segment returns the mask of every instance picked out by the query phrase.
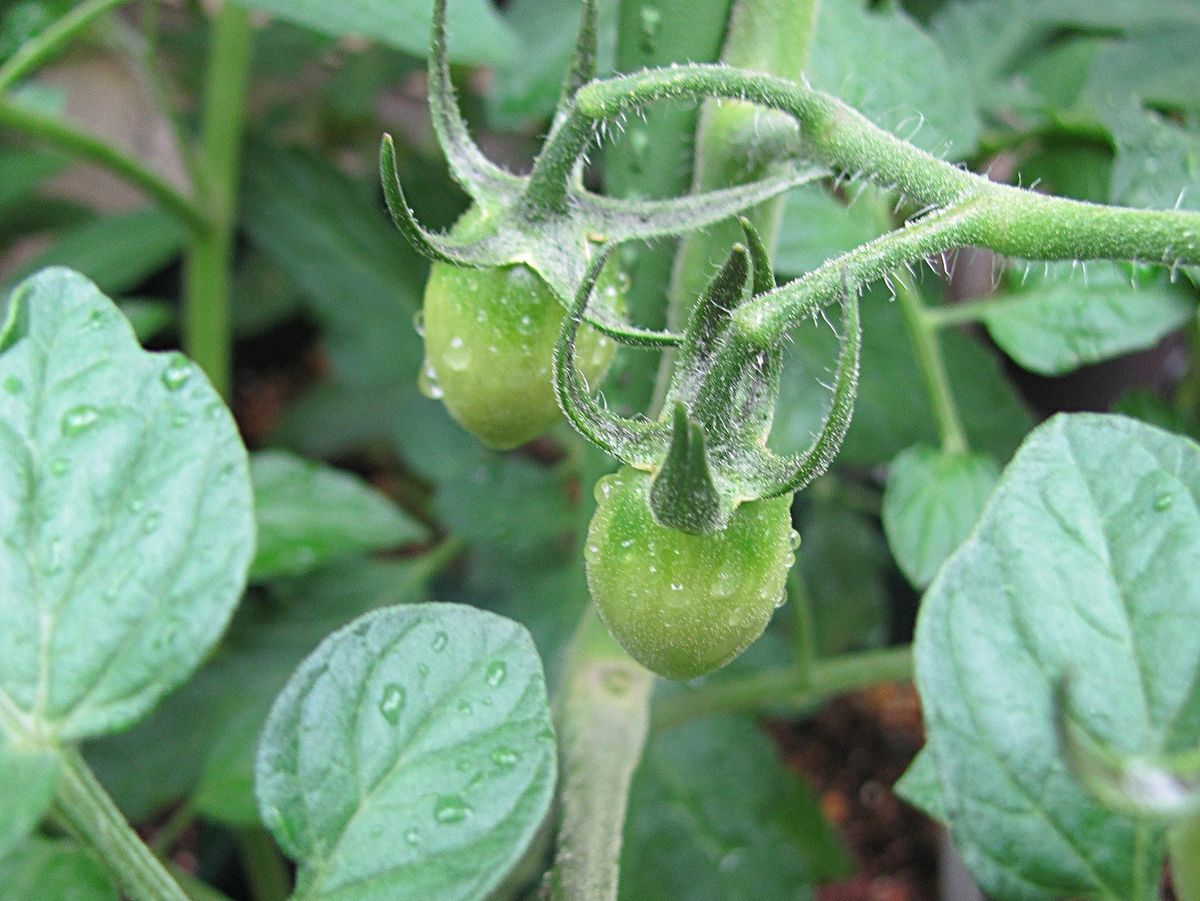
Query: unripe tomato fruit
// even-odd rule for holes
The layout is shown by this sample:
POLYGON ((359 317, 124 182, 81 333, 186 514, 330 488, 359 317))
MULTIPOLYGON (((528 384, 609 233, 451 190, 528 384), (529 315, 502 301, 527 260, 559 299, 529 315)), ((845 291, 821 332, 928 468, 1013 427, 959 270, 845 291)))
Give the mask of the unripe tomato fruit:
MULTIPOLYGON (((436 262, 432 267, 424 295, 423 322, 426 358, 420 382, 427 395, 441 399, 454 418, 484 443, 496 449, 508 449, 523 444, 550 429, 561 417, 552 382, 553 352, 566 311, 542 277, 523 264, 477 269, 436 262)), ((612 340, 586 326, 579 330, 576 364, 591 384, 599 383, 611 362, 616 348, 612 340)), ((619 308, 620 292, 616 277, 606 271, 597 288, 614 309, 619 308)))
POLYGON ((795 560, 789 496, 745 503, 737 508, 728 527, 719 533, 695 535, 658 525, 649 507, 650 475, 627 467, 598 481, 596 492, 598 506, 589 528, 585 550, 589 591, 602 619, 625 650, 646 668, 672 679, 689 679, 727 664, 762 634, 773 613, 784 600, 787 571, 795 560))

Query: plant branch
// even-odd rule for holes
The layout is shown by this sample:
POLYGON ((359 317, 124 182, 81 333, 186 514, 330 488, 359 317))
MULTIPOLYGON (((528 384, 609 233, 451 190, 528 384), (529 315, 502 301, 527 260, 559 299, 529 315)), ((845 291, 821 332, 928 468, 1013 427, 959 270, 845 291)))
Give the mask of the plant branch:
POLYGON ((934 415, 943 451, 947 453, 964 453, 968 448, 968 441, 953 394, 935 323, 916 288, 901 273, 893 281, 897 301, 903 313, 930 407, 934 415))
POLYGON ((62 751, 63 766, 56 802, 56 811, 73 834, 95 851, 111 870, 123 892, 136 901, 187 901, 187 896, 163 865, 140 840, 77 751, 70 749, 62 751))
POLYGON ((207 215, 196 203, 138 161, 107 144, 56 119, 33 110, 5 96, 0 96, 0 126, 14 129, 33 139, 61 149, 74 156, 105 168, 142 190, 166 209, 175 215, 195 233, 202 234, 208 230, 210 223, 207 215))
POLYGON ((912 678, 913 664, 911 647, 904 646, 837 656, 816 661, 813 667, 810 684, 806 687, 801 673, 792 668, 765 672, 751 676, 714 682, 690 693, 676 695, 663 699, 655 708, 653 714, 653 730, 658 733, 698 717, 740 710, 760 710, 767 707, 784 706, 799 710, 809 709, 831 697, 884 682, 906 680, 912 678))
POLYGON ((213 228, 195 237, 188 250, 185 268, 185 298, 183 322, 184 350, 199 364, 222 396, 228 398, 232 382, 230 306, 231 272, 237 208, 237 194, 243 142, 252 32, 248 11, 226 0, 216 14, 208 63, 201 126, 198 190, 201 200, 213 219, 213 228))
POLYGON ((548 877, 549 898, 555 901, 611 901, 617 897, 619 856, 630 783, 641 755, 648 731, 648 700, 654 676, 631 660, 613 640, 592 609, 588 609, 569 653, 567 674, 556 710, 562 772, 560 779, 560 823, 555 864, 548 877))
POLYGON ((6 91, 34 70, 96 20, 130 0, 87 0, 55 21, 39 34, 24 43, 0 68, 0 92, 6 91))

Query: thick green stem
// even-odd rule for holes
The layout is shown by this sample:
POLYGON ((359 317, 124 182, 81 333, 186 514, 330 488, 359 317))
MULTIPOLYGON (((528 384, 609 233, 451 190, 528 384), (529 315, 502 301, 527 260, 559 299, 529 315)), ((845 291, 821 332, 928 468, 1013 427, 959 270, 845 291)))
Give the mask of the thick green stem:
POLYGON ((87 0, 54 22, 42 32, 25 43, 0 67, 0 92, 7 90, 34 70, 96 20, 129 0, 87 0))
POLYGON ((893 280, 897 301, 904 315, 907 328, 929 404, 936 422, 943 451, 947 453, 964 453, 968 448, 968 442, 951 388, 947 370, 940 346, 936 323, 932 320, 917 290, 902 276, 896 276, 893 280))
POLYGON ((809 684, 805 685, 801 675, 791 668, 716 683, 686 694, 676 694, 664 699, 654 708, 653 731, 663 731, 698 717, 740 710, 759 710, 769 707, 786 707, 806 711, 830 697, 885 682, 911 679, 913 665, 911 648, 906 646, 839 656, 816 661, 809 684))
POLYGON ((216 16, 208 65, 201 125, 198 189, 202 203, 212 218, 213 227, 195 238, 188 250, 185 269, 185 304, 183 322, 184 350, 202 367, 218 391, 228 398, 232 382, 230 309, 231 269, 237 209, 237 192, 243 141, 252 31, 247 11, 231 2, 224 2, 216 16))
POLYGON ((1200 901, 1200 817, 1194 817, 1174 825, 1168 835, 1168 842, 1175 893, 1179 901, 1200 901))
POLYGON ((63 767, 56 803, 56 812, 72 833, 95 851, 114 875, 123 893, 136 901, 187 901, 187 896, 163 865, 140 840, 76 750, 65 750, 63 754, 63 767))
POLYGON ((654 676, 633 662, 611 637, 591 609, 583 620, 569 654, 567 675, 560 698, 557 721, 562 769, 560 780, 560 822, 555 864, 549 876, 549 897, 558 901, 608 901, 617 897, 620 849, 630 784, 648 733, 648 706, 654 676))
POLYGON ((7 97, 0 96, 0 126, 18 131, 37 141, 53 146, 81 159, 101 166, 139 188, 186 224, 197 234, 205 233, 209 226, 208 218, 198 205, 138 161, 94 137, 71 127, 58 119, 46 116, 7 97))

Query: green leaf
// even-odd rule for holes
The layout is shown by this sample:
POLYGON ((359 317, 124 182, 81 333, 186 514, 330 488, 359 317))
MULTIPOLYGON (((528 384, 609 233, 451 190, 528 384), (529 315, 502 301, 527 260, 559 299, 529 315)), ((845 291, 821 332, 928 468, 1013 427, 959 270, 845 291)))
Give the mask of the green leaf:
MULTIPOLYGON (((426 56, 431 34, 432 2, 428 0, 342 0, 332 3, 322 0, 236 0, 241 7, 270 13, 292 23, 337 37, 354 35, 374 39, 421 58, 426 56)), ((516 41, 493 5, 485 0, 451 0, 447 9, 450 59, 462 63, 502 63, 516 56, 516 41)))
MULTIPOLYGON (((904 449, 915 444, 938 442, 937 428, 919 384, 917 364, 905 328, 902 312, 878 286, 865 296, 861 306, 863 341, 859 394, 853 420, 837 462, 843 465, 885 465, 904 449)), ((946 332, 940 337, 951 384, 972 446, 999 459, 1008 459, 1032 424, 1032 419, 1004 375, 996 357, 967 336, 946 332)), ((837 342, 831 327, 802 325, 791 333, 794 340, 786 349, 778 411, 769 444, 781 453, 791 453, 808 446, 818 431, 830 401, 830 393, 820 385, 829 383, 829 371, 837 352, 837 342)))
POLYGON ((256 825, 259 821, 253 790, 255 748, 270 707, 296 667, 326 636, 359 615, 382 606, 417 602, 425 597, 427 583, 443 558, 437 552, 395 561, 346 560, 306 577, 273 581, 268 598, 251 597, 242 604, 217 654, 191 680, 132 730, 88 744, 87 761, 131 821, 153 817, 167 805, 189 797, 199 814, 232 825, 256 825))
POLYGON ((951 837, 984 888, 1001 898, 1044 899, 1081 896, 1139 899, 1153 895, 1162 859, 1161 830, 1109 813, 1073 778, 1060 754, 1054 697, 1060 679, 1069 676, 1073 718, 1092 738, 1120 752, 1157 754, 1195 748, 1200 739, 1200 631, 1200 571, 1195 564, 1200 536, 1200 445, 1123 417, 1081 414, 1056 417, 1033 432, 1004 473, 973 535, 945 565, 924 599, 916 636, 916 676, 951 837))
POLYGON ((424 529, 400 509, 393 501, 355 475, 281 451, 262 451, 251 456, 251 476, 254 487, 258 532, 257 553, 251 569, 251 580, 262 580, 285 575, 299 575, 312 571, 338 557, 397 547, 424 537, 424 529))
POLYGON ((88 277, 106 294, 119 294, 135 288, 178 256, 183 248, 185 233, 178 220, 160 208, 152 207, 93 219, 64 231, 49 248, 19 268, 7 286, 11 288, 17 282, 45 268, 66 265, 88 277))
POLYGON ((894 791, 900 798, 940 823, 945 824, 946 815, 935 763, 930 752, 924 749, 919 752, 903 775, 894 786, 894 791))
POLYGON ((117 901, 117 894, 101 864, 90 852, 70 841, 33 838, 0 860, 0 897, 8 899, 60 899, 72 901, 117 901))
POLYGON ((1200 80, 1200 62, 1195 51, 1195 29, 1200 22, 1199 18, 1189 26, 1155 24, 1132 31, 1119 40, 1106 41, 1093 60, 1083 99, 1096 107, 1102 107, 1116 97, 1135 97, 1141 105, 1160 109, 1167 108, 1200 110, 1200 97, 1194 87, 1200 80))
POLYGON ((1159 279, 1132 283, 1128 268, 1102 264, 1081 275, 1059 265, 1047 279, 1036 275, 1028 286, 988 304, 982 318, 993 340, 1023 368, 1044 375, 1060 375, 1084 365, 1150 347, 1196 315, 1196 304, 1188 293, 1159 279))
POLYGON ((67 164, 67 159, 59 155, 41 151, 0 148, 0 172, 4 172, 4 178, 0 183, 0 209, 5 209, 25 199, 37 189, 41 182, 63 170, 67 164))
POLYGON ((971 154, 978 140, 980 125, 970 99, 937 44, 897 5, 889 4, 868 12, 859 0, 828 0, 821 4, 807 75, 814 86, 836 95, 879 125, 944 158, 959 159, 971 154))
POLYGON ((622 851, 620 897, 632 901, 661 898, 676 901, 790 901, 812 897, 813 884, 847 874, 848 861, 811 791, 793 774, 784 769, 772 745, 750 718, 722 715, 660 733, 652 738, 632 784, 622 851))
POLYGON ((262 817, 286 853, 300 863, 296 898, 476 898, 485 896, 523 852, 549 808, 556 774, 555 745, 540 662, 527 631, 511 621, 467 606, 427 604, 381 610, 363 617, 328 638, 299 668, 273 708, 260 745, 256 781, 262 817))
POLYGON ((902 571, 914 586, 922 589, 930 583, 943 563, 967 536, 974 525, 999 477, 999 471, 993 459, 986 455, 943 452, 922 444, 902 452, 892 464, 883 498, 882 519, 888 542, 902 571))
POLYGON ((15 747, 4 742, 0 735, 0 796, 3 800, 4 814, 0 822, 0 859, 25 840, 38 824, 52 803, 56 792, 61 764, 59 756, 54 752, 33 748, 15 747))
POLYGON ((827 260, 840 255, 876 237, 881 233, 877 213, 868 203, 843 204, 830 195, 818 183, 794 189, 786 195, 774 265, 781 275, 799 276, 816 268, 827 260))
POLYGON ((0 620, 0 728, 70 741, 120 728, 143 716, 161 696, 190 675, 222 632, 242 590, 255 538, 246 454, 231 416, 201 372, 180 354, 149 354, 140 348, 127 321, 91 282, 68 270, 49 269, 23 284, 13 293, 0 342, 0 620))
MULTIPOLYGON (((298 286, 324 326, 328 346, 338 378, 357 387, 414 379, 420 365, 421 343, 412 321, 420 305, 427 264, 411 250, 387 220, 381 208, 357 183, 323 159, 303 151, 253 144, 247 158, 242 205, 244 224, 252 242, 269 255, 298 286)), ((326 2, 321 7, 337 9, 326 2)))
POLYGON ((1112 132, 1116 155, 1111 177, 1110 202, 1130 206, 1168 209, 1176 207, 1200 211, 1200 132, 1195 128, 1184 128, 1154 113, 1130 106, 1104 110, 1101 117, 1112 132))

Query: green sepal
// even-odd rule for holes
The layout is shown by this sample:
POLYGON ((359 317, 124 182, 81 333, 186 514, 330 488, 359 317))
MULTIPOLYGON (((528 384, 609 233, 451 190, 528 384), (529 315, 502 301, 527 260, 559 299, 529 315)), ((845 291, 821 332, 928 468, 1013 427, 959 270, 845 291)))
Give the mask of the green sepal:
POLYGON ((560 108, 572 99, 580 87, 596 77, 599 39, 597 0, 583 0, 580 15, 580 22, 575 45, 569 67, 563 83, 559 104, 560 108))
POLYGON ((715 484, 706 451, 704 430, 690 418, 684 405, 678 402, 674 408, 671 444, 664 461, 652 480, 649 499, 653 516, 660 525, 693 534, 720 532, 728 523, 734 508, 722 495, 715 484))
MULTIPOLYGON (((602 123, 570 116, 579 87, 595 74, 595 0, 584 3, 575 59, 564 83, 564 97, 550 133, 528 176, 513 175, 487 160, 471 138, 457 103, 446 53, 446 0, 435 1, 428 73, 429 101, 437 138, 455 178, 471 196, 482 215, 474 216, 469 229, 436 235, 420 226, 406 200, 396 172, 396 152, 390 138, 385 136, 380 151, 381 177, 389 211, 397 227, 420 253, 433 260, 477 268, 521 264, 529 266, 547 282, 564 307, 569 307, 579 288, 596 244, 675 235, 716 223, 826 172, 805 162, 790 163, 768 178, 741 186, 665 200, 643 201, 602 197, 584 189, 579 171, 602 123)), ((595 326, 618 340, 641 345, 664 346, 678 343, 674 335, 635 328, 625 323, 598 318, 595 326)))

